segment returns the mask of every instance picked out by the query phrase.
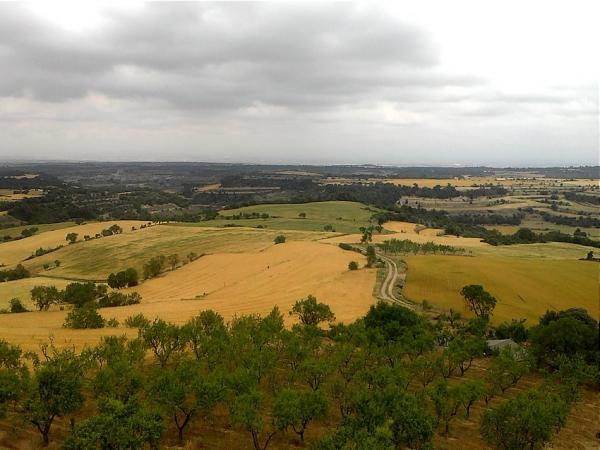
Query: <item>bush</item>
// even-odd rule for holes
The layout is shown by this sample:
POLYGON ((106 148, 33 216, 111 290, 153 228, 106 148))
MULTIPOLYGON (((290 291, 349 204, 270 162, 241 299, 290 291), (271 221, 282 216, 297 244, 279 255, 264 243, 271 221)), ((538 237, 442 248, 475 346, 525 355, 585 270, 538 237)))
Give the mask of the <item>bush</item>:
POLYGON ((163 254, 152 258, 144 265, 144 278, 147 279, 157 277, 163 270, 166 262, 166 258, 163 254))
POLYGON ((106 322, 106 326, 110 328, 117 328, 119 325, 119 321, 115 318, 111 318, 106 322))
POLYGON ((279 244, 287 242, 286 241, 286 237, 283 235, 279 235, 275 237, 274 242, 275 244, 279 244))
POLYGON ((527 340, 528 336, 528 330, 525 328, 524 323, 527 319, 523 319, 519 321, 512 319, 511 323, 507 322, 503 322, 496 328, 495 335, 497 339, 512 339, 516 342, 519 343, 527 340))
POLYGON ((357 270, 359 267, 357 262, 355 261, 351 261, 348 265, 348 269, 351 270, 357 270))
POLYGON ((93 282, 77 283, 78 282, 67 285, 63 292, 62 296, 64 302, 72 304, 78 307, 80 307, 85 304, 93 301, 102 295, 106 293, 106 286, 102 285, 96 286, 93 282))
POLYGON ((108 285, 112 288, 118 289, 126 287, 132 287, 138 285, 139 276, 137 270, 133 268, 129 268, 125 270, 115 273, 110 274, 107 280, 108 285))
POLYGON ((112 292, 98 299, 98 304, 100 308, 110 307, 127 306, 125 305, 139 304, 141 300, 141 296, 136 292, 131 293, 127 295, 119 292, 112 292))
POLYGON ((14 269, 0 270, 0 282, 17 280, 19 279, 28 278, 30 275, 29 271, 21 264, 18 264, 14 269))
POLYGON ((19 298, 14 298, 9 301, 9 311, 12 313, 19 313, 28 312, 27 308, 23 305, 19 298))
POLYGON ((81 329, 92 329, 103 328, 105 325, 105 321, 101 315, 97 311, 94 305, 90 304, 87 304, 81 307, 72 309, 67 316, 63 325, 64 328, 81 329))
POLYGON ((148 327, 150 325, 150 321, 141 313, 135 314, 137 315, 127 317, 124 322, 124 325, 129 328, 140 328, 140 329, 148 327))

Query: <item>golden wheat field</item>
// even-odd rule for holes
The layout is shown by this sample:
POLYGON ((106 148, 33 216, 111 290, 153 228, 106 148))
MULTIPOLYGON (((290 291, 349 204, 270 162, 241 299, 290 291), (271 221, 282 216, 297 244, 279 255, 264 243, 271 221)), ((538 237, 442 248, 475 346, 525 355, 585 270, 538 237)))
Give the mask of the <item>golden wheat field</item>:
POLYGON ((55 285, 58 289, 62 289, 70 282, 66 280, 43 277, 34 277, 0 283, 0 309, 8 308, 10 299, 15 298, 19 298, 28 309, 34 309, 31 299, 30 290, 36 286, 48 286, 55 285))
POLYGON ((464 311, 464 302, 458 291, 467 284, 480 284, 499 299, 492 318, 495 323, 514 318, 526 318, 529 324, 535 324, 540 316, 547 310, 559 310, 574 307, 586 308, 592 316, 597 317, 599 313, 598 264, 594 262, 581 261, 573 259, 551 259, 493 256, 443 256, 420 255, 404 257, 408 265, 408 270, 404 292, 407 297, 416 302, 426 300, 439 307, 464 311))
POLYGON ((271 245, 275 236, 284 233, 289 240, 311 240, 332 234, 295 231, 281 231, 238 227, 222 228, 164 225, 155 225, 144 229, 66 246, 54 252, 33 259, 23 264, 34 273, 40 272, 50 276, 89 280, 105 280, 110 273, 132 267, 142 273, 144 263, 154 256, 177 254, 182 261, 191 251, 198 255, 220 253, 236 253, 261 250, 271 245), (51 264, 56 258, 62 262, 57 268, 52 267, 48 272, 42 268, 44 264, 51 264))
MULTIPOLYGON (((364 315, 374 300, 372 293, 376 274, 375 269, 348 270, 348 264, 352 259, 364 264, 364 257, 356 253, 343 251, 335 246, 310 241, 298 242, 291 241, 280 245, 269 244, 267 247, 241 253, 221 253, 205 256, 195 261, 131 289, 140 293, 143 299, 141 304, 99 310, 106 319, 114 317, 121 322, 129 316, 140 312, 150 318, 158 317, 180 324, 204 309, 214 309, 229 319, 236 315, 255 313, 266 314, 276 305, 285 315, 296 300, 313 294, 321 301, 329 304, 336 314, 338 320, 348 322, 364 315)), ((94 343, 103 335, 124 333, 125 328, 94 330, 67 330, 61 327, 67 311, 54 311, 40 313, 34 312, 15 315, 0 315, 0 328, 7 339, 20 344, 25 348, 34 350, 51 335, 55 340, 58 345, 94 343)))
MULTIPOLYGON (((39 233, 33 236, 15 241, 6 242, 0 245, 0 262, 8 266, 17 264, 29 256, 39 248, 47 249, 56 247, 60 245, 67 245, 66 236, 69 233, 78 233, 78 239, 82 240, 85 235, 93 236, 98 233, 114 224, 121 226, 124 234, 132 233, 131 228, 135 226, 136 228, 145 223, 140 221, 112 221, 110 222, 96 222, 73 226, 56 230, 39 233)), ((110 236, 101 239, 108 239, 118 237, 116 236, 110 236)), ((57 258, 45 258, 49 261, 53 261, 57 258)))
MULTIPOLYGON (((466 238, 447 235, 443 235, 443 229, 425 228, 417 224, 406 222, 391 221, 384 224, 385 229, 393 232, 388 234, 373 234, 373 243, 380 243, 386 240, 395 239, 407 239, 419 243, 432 242, 443 245, 449 245, 466 248, 490 246, 477 238, 466 238)), ((341 243, 356 243, 360 242, 362 234, 348 234, 324 239, 321 241, 334 244, 341 243)))

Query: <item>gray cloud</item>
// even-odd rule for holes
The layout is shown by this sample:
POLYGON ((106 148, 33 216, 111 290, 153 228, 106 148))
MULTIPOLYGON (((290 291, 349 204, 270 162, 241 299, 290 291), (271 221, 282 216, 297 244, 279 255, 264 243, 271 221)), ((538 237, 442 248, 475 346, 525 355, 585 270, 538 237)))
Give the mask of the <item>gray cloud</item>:
MULTIPOLYGON (((1 3, 0 8, 0 128, 0 156, 18 154, 13 148, 20 144, 39 151, 43 142, 58 142, 70 148, 68 124, 94 123, 80 132, 90 153, 100 145, 92 141, 98 129, 115 132, 115 152, 126 148, 134 134, 124 128, 142 129, 150 124, 165 131, 165 140, 182 146, 182 155, 189 155, 193 148, 203 148, 196 158, 207 159, 207 150, 225 148, 236 154, 235 146, 246 145, 274 160, 282 148, 264 136, 284 139, 297 133, 303 137, 293 147, 295 152, 312 145, 316 155, 327 148, 359 148, 356 137, 345 129, 353 126, 366 134, 381 132, 367 126, 399 127, 422 127, 400 137, 397 130, 385 130, 380 140, 363 137, 361 146, 379 145, 390 163, 389 151, 402 142, 418 149, 419 138, 435 151, 428 135, 452 121, 455 127, 469 127, 474 119, 485 122, 502 116, 514 116, 517 126, 527 115, 539 117, 536 129, 543 130, 543 114, 594 116, 597 112, 597 86, 557 86, 520 94, 500 92, 488 86, 489 80, 475 73, 450 72, 442 67, 442 49, 430 30, 407 21, 399 21, 380 10, 343 3, 298 5, 235 3, 150 3, 138 11, 104 10, 104 26, 82 33, 68 32, 36 16, 19 4, 1 3), (52 137, 31 137, 47 131, 52 137), (21 130, 31 132, 19 141, 21 130)), ((138 141, 158 153, 149 131, 138 141)), ((494 129, 504 130, 504 124, 494 124, 494 129)))

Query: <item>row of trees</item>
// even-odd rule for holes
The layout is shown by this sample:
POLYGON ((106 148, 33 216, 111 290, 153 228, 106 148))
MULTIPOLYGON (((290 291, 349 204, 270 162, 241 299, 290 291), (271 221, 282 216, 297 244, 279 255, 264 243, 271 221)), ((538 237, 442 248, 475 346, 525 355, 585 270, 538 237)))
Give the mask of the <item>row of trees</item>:
POLYGON ((92 282, 75 282, 67 285, 63 290, 59 290, 54 286, 35 286, 31 291, 31 300, 39 311, 43 311, 48 310, 51 305, 63 303, 72 305, 76 308, 84 306, 93 303, 99 307, 106 307, 121 306, 140 303, 141 297, 136 293, 127 294, 127 295, 117 292, 107 292, 107 287, 101 284, 97 285, 92 282))
POLYGON ((400 254, 411 253, 416 254, 420 253, 425 254, 431 253, 436 254, 440 253, 443 254, 460 254, 465 253, 465 249, 453 246, 440 244, 436 244, 433 242, 417 243, 407 239, 403 240, 392 238, 394 239, 387 240, 382 243, 376 244, 378 247, 386 253, 400 254))
MULTIPOLYGON (((66 449, 99 448, 158 448, 168 430, 173 429, 181 442, 191 430, 211 420, 246 432, 253 448, 260 450, 285 443, 286 439, 310 440, 312 447, 319 450, 348 449, 430 448, 436 432, 449 434, 456 418, 471 416, 473 404, 483 406, 515 385, 536 364, 534 360, 507 350, 479 365, 488 368, 483 377, 464 377, 476 360, 489 353, 481 329, 469 321, 440 319, 435 325, 406 308, 383 303, 373 306, 364 318, 347 325, 335 324, 324 330, 319 326, 335 318, 329 307, 310 297, 296 303, 290 312, 299 322, 290 329, 284 327, 283 316, 276 308, 263 318, 256 315, 236 317, 227 324, 215 311, 204 311, 181 326, 159 320, 141 320, 137 339, 106 337, 98 345, 77 353, 44 346, 41 359, 23 354, 19 348, 0 341, 0 404, 6 414, 25 419, 40 433, 43 442, 48 444, 55 421, 73 419, 71 429, 62 446, 66 449), (326 432, 318 431, 316 421, 327 425, 326 432)), ((578 386, 596 376, 577 351, 570 350, 555 357, 556 376, 549 377, 544 389, 547 399, 540 399, 534 391, 524 394, 536 400, 494 401, 498 405, 484 414, 481 423, 482 437, 496 448, 539 448, 551 439, 563 421, 549 419, 565 416, 569 406, 562 394, 569 391, 575 399, 578 386)), ((550 323, 566 319, 564 315, 550 323)))

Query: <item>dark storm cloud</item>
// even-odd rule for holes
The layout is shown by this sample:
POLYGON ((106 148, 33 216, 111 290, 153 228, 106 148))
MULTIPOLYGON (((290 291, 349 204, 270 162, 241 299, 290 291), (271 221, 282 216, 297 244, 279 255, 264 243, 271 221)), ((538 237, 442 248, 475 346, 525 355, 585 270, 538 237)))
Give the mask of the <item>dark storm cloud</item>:
POLYGON ((141 12, 106 12, 107 25, 82 37, 37 20, 23 9, 7 4, 0 5, 0 64, 6 69, 0 78, 0 96, 30 95, 43 101, 59 101, 83 96, 91 91, 118 97, 140 97, 162 99, 177 107, 204 109, 226 109, 243 107, 260 101, 280 106, 322 108, 369 99, 385 100, 387 92, 406 87, 435 87, 478 84, 481 80, 473 77, 435 73, 434 69, 439 60, 439 51, 429 34, 423 29, 394 21, 377 12, 359 10, 340 4, 306 7, 242 4, 148 4, 141 12))

